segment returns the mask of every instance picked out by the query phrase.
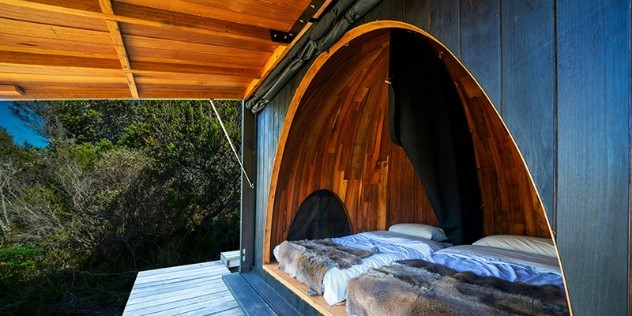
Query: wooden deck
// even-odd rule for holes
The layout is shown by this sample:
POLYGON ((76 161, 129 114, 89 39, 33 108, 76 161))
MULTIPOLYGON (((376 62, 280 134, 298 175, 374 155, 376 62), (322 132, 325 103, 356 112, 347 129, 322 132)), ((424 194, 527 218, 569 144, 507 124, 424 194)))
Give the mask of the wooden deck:
POLYGON ((128 316, 137 315, 230 315, 245 315, 222 280, 222 276, 231 273, 221 261, 214 261, 139 272, 129 298, 123 314, 128 316))

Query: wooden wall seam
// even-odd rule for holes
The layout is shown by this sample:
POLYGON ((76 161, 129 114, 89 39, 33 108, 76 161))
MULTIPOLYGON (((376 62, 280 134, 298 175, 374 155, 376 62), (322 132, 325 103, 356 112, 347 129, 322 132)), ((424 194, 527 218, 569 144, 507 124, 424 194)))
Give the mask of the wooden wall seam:
MULTIPOLYGON (((628 90, 628 151, 629 149, 628 158, 629 165, 628 184, 628 219, 629 223, 628 228, 628 293, 627 310, 628 314, 632 314, 632 235, 632 88, 628 90)), ((628 65, 629 69, 628 78, 628 87, 632 87, 632 53, 632 28, 632 4, 628 4, 628 9, 628 65)))

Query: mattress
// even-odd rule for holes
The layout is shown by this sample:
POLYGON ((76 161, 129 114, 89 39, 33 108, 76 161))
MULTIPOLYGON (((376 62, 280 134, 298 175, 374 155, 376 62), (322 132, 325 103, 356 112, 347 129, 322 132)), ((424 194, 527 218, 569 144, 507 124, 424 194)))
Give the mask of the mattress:
MULTIPOLYGON (((449 246, 449 244, 438 242, 423 238, 385 231, 376 231, 372 232, 367 232, 336 238, 331 238, 332 241, 338 244, 368 250, 377 247, 380 251, 374 254, 369 257, 362 260, 361 264, 355 265, 347 269, 332 268, 326 272, 323 281, 323 297, 329 305, 333 305, 343 302, 347 296, 347 289, 348 281, 371 268, 387 265, 397 260, 410 259, 428 259, 436 251, 449 246)), ((273 252, 278 261, 278 246, 274 248, 273 252)))
POLYGON ((432 254, 431 261, 448 267, 461 272, 469 271, 481 276, 492 276, 512 282, 517 281, 534 285, 539 285, 552 284, 564 289, 563 280, 557 258, 543 255, 521 252, 521 251, 484 246, 468 245, 462 245, 439 250, 432 254))

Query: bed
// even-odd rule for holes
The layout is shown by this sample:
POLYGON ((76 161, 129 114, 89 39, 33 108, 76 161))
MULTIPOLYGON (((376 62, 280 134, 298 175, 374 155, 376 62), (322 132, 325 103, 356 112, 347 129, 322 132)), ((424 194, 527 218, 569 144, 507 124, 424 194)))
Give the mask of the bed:
POLYGON ((356 277, 371 268, 387 265, 397 260, 430 258, 432 253, 451 245, 437 240, 447 239, 440 229, 426 225, 417 225, 401 224, 392 226, 386 231, 377 231, 367 232, 336 238, 326 239, 340 246, 363 250, 371 253, 354 264, 342 268, 336 265, 326 268, 321 278, 316 278, 310 282, 310 273, 317 274, 300 262, 315 262, 313 254, 298 253, 294 251, 288 251, 287 246, 291 246, 287 241, 275 247, 273 251, 275 257, 279 263, 279 269, 287 273, 308 286, 308 294, 313 295, 322 294, 327 304, 334 305, 346 301, 348 281, 356 277), (423 230, 426 232, 421 234, 416 230, 423 230))
POLYGON ((456 246, 439 250, 424 260, 408 260, 396 261, 391 265, 372 269, 349 282, 346 308, 349 315, 367 315, 387 313, 391 315, 434 315, 438 314, 453 315, 476 315, 481 314, 508 315, 512 314, 533 315, 569 315, 563 282, 554 247, 550 240, 530 237, 505 235, 485 237, 472 245, 456 246))

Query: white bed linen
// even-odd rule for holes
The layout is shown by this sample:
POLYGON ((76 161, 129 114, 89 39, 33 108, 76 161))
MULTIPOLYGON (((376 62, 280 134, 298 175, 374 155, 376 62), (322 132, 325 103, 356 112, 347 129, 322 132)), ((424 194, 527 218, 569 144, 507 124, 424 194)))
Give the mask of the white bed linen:
MULTIPOLYGON (((336 238, 330 238, 334 242, 343 245, 366 250, 370 250, 375 247, 379 248, 379 252, 363 259, 361 264, 353 266, 347 269, 332 268, 326 272, 323 281, 323 296, 326 302, 331 305, 337 304, 346 300, 348 281, 373 267, 378 267, 387 265, 397 260, 410 259, 429 259, 433 252, 448 246, 449 244, 438 242, 423 238, 385 231, 376 231, 372 232, 367 232, 336 238)), ((278 261, 278 246, 276 246, 273 252, 278 261)))
POLYGON ((481 276, 492 276, 513 282, 518 281, 536 285, 553 284, 563 289, 563 281, 558 263, 557 258, 514 250, 497 248, 488 246, 466 245, 461 245, 440 250, 432 254, 431 261, 451 268, 461 272, 469 271, 481 276))

